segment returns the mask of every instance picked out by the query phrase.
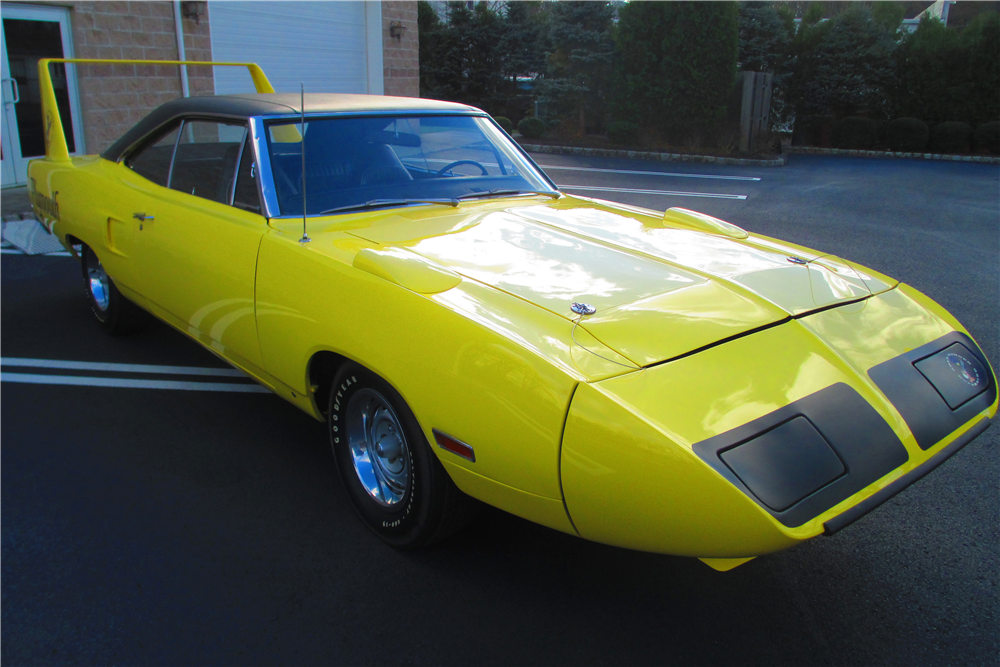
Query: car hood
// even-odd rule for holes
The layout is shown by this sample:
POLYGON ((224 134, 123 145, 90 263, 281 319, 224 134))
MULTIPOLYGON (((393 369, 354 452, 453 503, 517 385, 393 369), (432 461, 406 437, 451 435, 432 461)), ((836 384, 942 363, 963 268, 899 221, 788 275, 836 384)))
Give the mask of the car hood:
POLYGON ((892 287, 894 282, 833 257, 753 235, 743 239, 674 226, 642 209, 631 210, 571 197, 548 204, 428 217, 425 211, 400 212, 394 219, 350 232, 371 242, 403 248, 465 277, 494 287, 571 320, 579 317, 570 308, 576 302, 592 306, 597 312, 581 319, 580 325, 604 344, 639 365, 646 366, 683 355, 713 343, 813 311, 864 298, 892 287))

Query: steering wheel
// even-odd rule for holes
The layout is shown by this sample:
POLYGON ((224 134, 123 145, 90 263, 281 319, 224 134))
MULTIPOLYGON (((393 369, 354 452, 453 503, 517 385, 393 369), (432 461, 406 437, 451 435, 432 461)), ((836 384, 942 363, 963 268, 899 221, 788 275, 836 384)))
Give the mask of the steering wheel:
POLYGON ((437 173, 438 176, 443 176, 445 172, 449 171, 453 168, 460 165, 467 164, 472 165, 479 168, 484 176, 488 175, 487 169, 477 161, 465 159, 456 161, 449 164, 440 169, 437 173))

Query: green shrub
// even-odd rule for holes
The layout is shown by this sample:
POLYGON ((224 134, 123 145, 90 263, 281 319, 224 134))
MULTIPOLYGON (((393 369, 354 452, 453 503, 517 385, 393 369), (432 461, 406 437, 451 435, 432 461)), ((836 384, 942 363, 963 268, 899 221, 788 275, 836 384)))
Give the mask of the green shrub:
POLYGON ((915 152, 922 151, 927 147, 929 136, 929 129, 927 125, 918 119, 910 117, 896 118, 887 125, 887 139, 891 150, 899 152, 915 152))
POLYGON ((836 148, 862 150, 870 150, 873 146, 877 136, 876 125, 873 120, 861 117, 848 117, 837 120, 833 127, 833 143, 836 148))
POLYGON ((830 147, 833 122, 833 118, 829 116, 806 116, 797 117, 794 125, 792 143, 797 146, 830 147))
POLYGON ((963 122, 943 122, 934 126, 931 133, 931 149, 936 152, 945 153, 960 153, 969 151, 973 132, 972 127, 963 122))
POLYGON ((545 124, 540 120, 533 117, 529 117, 521 120, 518 124, 518 131, 526 138, 533 139, 542 137, 545 132, 545 124))
POLYGON ((638 125, 627 121, 615 121, 608 124, 607 135, 610 143, 617 145, 636 145, 638 141, 639 131, 638 125))
POLYGON ((887 130, 888 130, 888 121, 884 120, 877 120, 875 123, 876 136, 875 143, 875 148, 878 149, 884 150, 888 148, 887 130))
POLYGON ((974 136, 976 148, 980 150, 984 148, 989 150, 992 154, 1000 154, 1000 121, 995 121, 982 124, 976 129, 974 136))
POLYGON ((495 116, 494 119, 497 123, 503 130, 509 134, 513 133, 513 125, 510 119, 506 117, 502 116, 495 116))

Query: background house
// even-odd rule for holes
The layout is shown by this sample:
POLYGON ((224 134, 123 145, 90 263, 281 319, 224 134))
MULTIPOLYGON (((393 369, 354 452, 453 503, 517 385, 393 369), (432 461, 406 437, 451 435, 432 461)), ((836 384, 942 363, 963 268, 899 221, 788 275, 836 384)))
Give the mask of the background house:
MULTIPOLYGON (((303 82, 307 91, 419 96, 418 32, 416 3, 399 1, 343 2, 90 1, 68 0, 57 2, 1 2, 2 24, 2 178, 3 187, 24 184, 27 160, 44 152, 37 73, 37 60, 48 57, 163 60, 246 61, 259 63, 278 92, 298 92, 303 82)), ((222 94, 254 90, 246 70, 192 66, 78 65, 52 68, 70 151, 77 155, 99 153, 156 106, 182 95, 222 94)))

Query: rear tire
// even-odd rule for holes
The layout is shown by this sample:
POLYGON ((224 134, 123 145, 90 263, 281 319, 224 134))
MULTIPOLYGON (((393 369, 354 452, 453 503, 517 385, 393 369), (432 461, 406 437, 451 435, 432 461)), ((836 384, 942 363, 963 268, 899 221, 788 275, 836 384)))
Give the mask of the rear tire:
POLYGON ((88 246, 82 245, 81 262, 85 297, 96 320, 106 332, 117 335, 137 331, 145 323, 142 311, 122 295, 106 272, 100 260, 88 246))
POLYGON ((479 507, 479 502, 459 491, 431 450, 416 419, 399 394, 379 376, 349 361, 339 371, 333 381, 329 399, 328 424, 335 461, 347 494, 363 522, 385 542, 398 549, 413 549, 429 545, 447 538, 468 524, 479 507))

